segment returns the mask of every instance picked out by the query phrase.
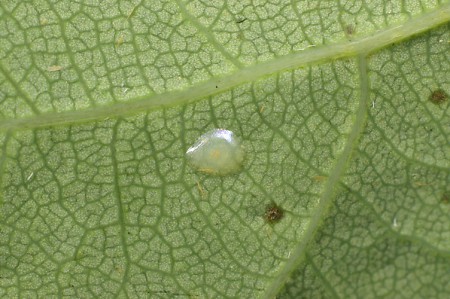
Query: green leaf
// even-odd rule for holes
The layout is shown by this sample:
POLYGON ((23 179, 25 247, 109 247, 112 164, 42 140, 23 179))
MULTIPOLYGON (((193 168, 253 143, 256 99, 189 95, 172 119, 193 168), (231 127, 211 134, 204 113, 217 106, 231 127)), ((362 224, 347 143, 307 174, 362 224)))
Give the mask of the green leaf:
POLYGON ((0 298, 174 298, 178 297, 199 298, 377 298, 449 298, 448 276, 450 267, 450 101, 450 3, 446 1, 168 1, 10 1, 0 3, 0 298), (184 153, 202 134, 214 128, 231 129, 242 141, 246 156, 240 172, 220 177, 200 172, 190 166, 184 153))

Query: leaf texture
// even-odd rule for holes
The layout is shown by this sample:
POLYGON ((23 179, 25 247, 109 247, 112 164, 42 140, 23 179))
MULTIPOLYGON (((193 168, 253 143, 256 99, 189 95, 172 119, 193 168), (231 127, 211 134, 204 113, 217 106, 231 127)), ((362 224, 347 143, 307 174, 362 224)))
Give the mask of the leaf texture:
POLYGON ((8 1, 0 4, 0 297, 11 298, 329 298, 449 298, 450 246, 450 103, 450 3, 446 1, 142 1, 8 1), (196 171, 189 164, 184 153, 203 134, 215 128, 229 129, 241 139, 246 155, 240 172, 217 177, 196 171), (284 212, 276 224, 267 220, 267 207, 274 204, 284 212))

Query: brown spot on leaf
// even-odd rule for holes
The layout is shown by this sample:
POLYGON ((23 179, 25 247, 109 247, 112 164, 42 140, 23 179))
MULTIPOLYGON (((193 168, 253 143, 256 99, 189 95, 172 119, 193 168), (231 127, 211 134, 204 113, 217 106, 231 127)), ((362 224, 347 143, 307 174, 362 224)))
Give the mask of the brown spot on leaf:
POLYGON ((449 204, 450 202, 450 193, 448 192, 447 192, 443 194, 441 200, 442 203, 445 204, 449 204))
POLYGON ((429 97, 429 101, 433 103, 434 104, 439 105, 447 101, 448 101, 449 96, 448 95, 445 91, 441 89, 436 89, 438 90, 433 91, 429 97))
POLYGON ((351 24, 349 24, 345 26, 345 33, 348 35, 353 35, 355 33, 356 29, 355 25, 351 24))
POLYGON ((267 204, 266 209, 264 215, 264 220, 270 224, 274 224, 277 223, 283 218, 284 214, 284 213, 283 209, 274 203, 272 203, 268 205, 267 204))
POLYGON ((328 177, 327 176, 323 176, 317 175, 319 176, 315 176, 314 175, 313 180, 317 182, 322 182, 326 181, 328 177))

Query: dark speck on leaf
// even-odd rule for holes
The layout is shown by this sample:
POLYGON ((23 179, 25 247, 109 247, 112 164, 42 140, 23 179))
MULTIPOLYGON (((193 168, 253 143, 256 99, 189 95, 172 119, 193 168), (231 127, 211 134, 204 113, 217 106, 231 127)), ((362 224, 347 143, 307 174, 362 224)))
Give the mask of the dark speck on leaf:
POLYGON ((354 25, 353 24, 349 24, 345 26, 345 30, 346 34, 351 35, 353 35, 354 34, 356 29, 354 25))
POLYGON ((439 105, 447 101, 449 97, 447 93, 443 90, 442 89, 438 89, 434 91, 433 91, 429 97, 429 101, 433 103, 434 104, 439 105))
POLYGON ((238 24, 242 23, 247 20, 247 18, 243 18, 241 19, 236 21, 237 25, 238 24))
POLYGON ((450 202, 450 193, 446 192, 448 193, 444 193, 442 196, 441 201, 443 204, 449 204, 450 202))
POLYGON ((265 221, 269 223, 270 224, 274 224, 278 222, 283 218, 284 214, 284 213, 283 209, 274 203, 270 203, 272 204, 267 205, 265 210, 264 217, 265 221))

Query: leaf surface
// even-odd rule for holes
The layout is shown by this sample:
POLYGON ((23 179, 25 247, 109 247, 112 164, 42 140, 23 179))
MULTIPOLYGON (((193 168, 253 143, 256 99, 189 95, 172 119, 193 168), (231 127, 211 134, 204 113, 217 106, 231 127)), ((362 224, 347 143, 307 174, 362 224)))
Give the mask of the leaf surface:
POLYGON ((10 1, 0 4, 0 183, 0 297, 12 298, 76 297, 81 298, 275 298, 445 298, 449 297, 450 246, 450 103, 450 3, 446 1, 150 1, 33 1, 10 1), (231 129, 242 141, 246 156, 240 172, 222 177, 198 172, 189 165, 184 152, 203 134, 214 128, 231 129), (284 214, 275 224, 268 220, 266 208, 276 205, 284 214))

